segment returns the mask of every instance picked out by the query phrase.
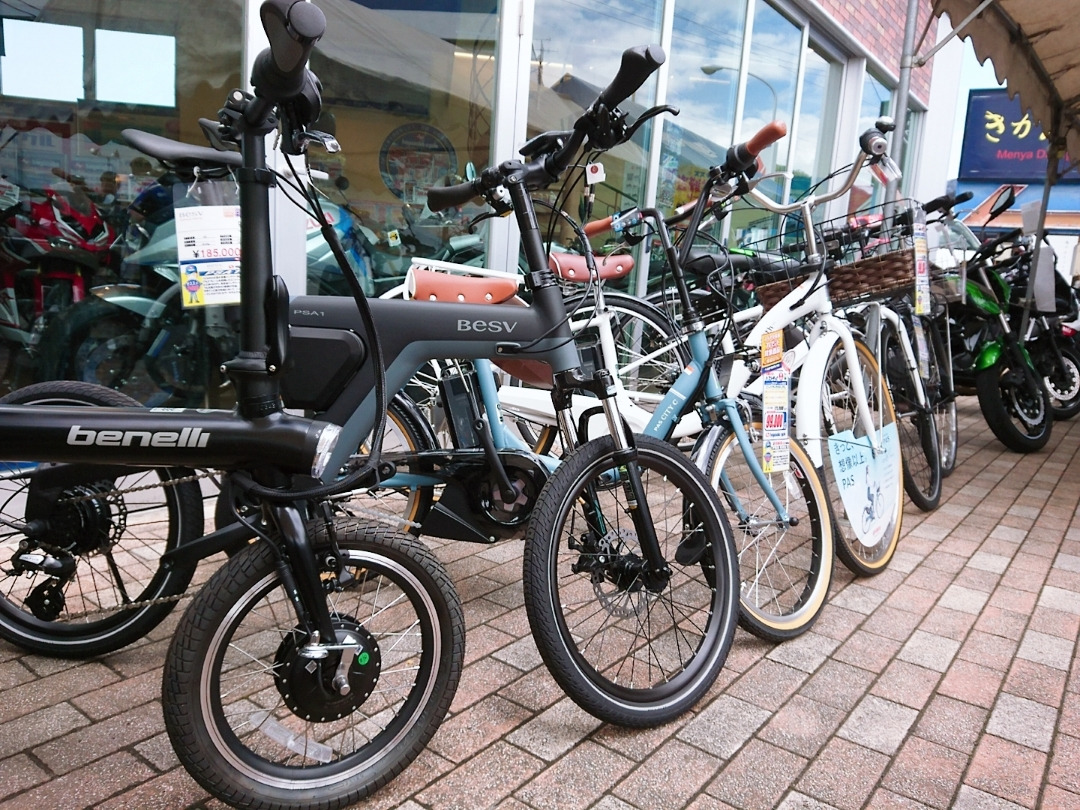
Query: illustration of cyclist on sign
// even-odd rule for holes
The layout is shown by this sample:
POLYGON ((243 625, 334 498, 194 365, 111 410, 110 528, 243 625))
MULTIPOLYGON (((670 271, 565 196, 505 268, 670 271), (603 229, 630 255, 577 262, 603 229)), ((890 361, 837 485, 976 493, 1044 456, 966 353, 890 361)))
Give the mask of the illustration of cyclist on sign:
POLYGON ((876 444, 868 436, 856 437, 850 429, 828 437, 833 476, 839 483, 840 494, 846 514, 852 516, 852 527, 859 541, 867 547, 874 547, 882 538, 896 503, 887 503, 892 493, 903 491, 896 486, 899 450, 898 435, 895 424, 889 424, 875 434, 876 444))

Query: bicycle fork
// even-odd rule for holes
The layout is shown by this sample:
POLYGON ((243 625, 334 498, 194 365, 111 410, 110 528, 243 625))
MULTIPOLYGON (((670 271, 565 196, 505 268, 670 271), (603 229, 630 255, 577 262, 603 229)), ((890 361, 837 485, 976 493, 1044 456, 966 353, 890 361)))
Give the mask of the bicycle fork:
MULTIPOLYGON (((643 556, 643 562, 640 574, 646 588, 655 593, 663 590, 671 576, 671 570, 661 551, 639 467, 636 463, 637 451, 633 438, 617 410, 615 397, 617 388, 610 372, 605 369, 598 369, 590 380, 583 381, 583 387, 599 398, 615 448, 612 457, 613 467, 603 474, 611 477, 610 483, 621 486, 626 500, 626 512, 632 521, 643 556)), ((558 390, 552 394, 564 442, 570 450, 577 446, 577 436, 570 407, 570 392, 558 390)), ((599 504, 595 485, 591 484, 587 489, 588 494, 584 506, 587 522, 600 537, 607 534, 608 528, 599 504)), ((677 555, 682 563, 682 549, 698 532, 687 533, 677 555)))

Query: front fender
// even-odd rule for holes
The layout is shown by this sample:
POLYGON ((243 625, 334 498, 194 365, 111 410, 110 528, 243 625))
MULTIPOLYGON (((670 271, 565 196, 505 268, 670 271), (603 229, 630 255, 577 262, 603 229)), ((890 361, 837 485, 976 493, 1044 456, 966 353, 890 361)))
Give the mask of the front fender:
POLYGON ((973 365, 976 372, 984 370, 993 366, 998 362, 1004 350, 1003 342, 999 339, 987 343, 981 348, 976 357, 973 365))
POLYGON ((825 332, 812 344, 799 372, 799 380, 794 399, 795 403, 794 421, 795 437, 803 445, 816 468, 820 469, 823 465, 822 438, 825 432, 822 423, 821 385, 825 375, 829 356, 833 347, 841 338, 834 332, 825 332))
POLYGON ((145 319, 157 299, 147 296, 140 285, 119 283, 95 287, 90 291, 98 298, 109 303, 135 313, 145 319))

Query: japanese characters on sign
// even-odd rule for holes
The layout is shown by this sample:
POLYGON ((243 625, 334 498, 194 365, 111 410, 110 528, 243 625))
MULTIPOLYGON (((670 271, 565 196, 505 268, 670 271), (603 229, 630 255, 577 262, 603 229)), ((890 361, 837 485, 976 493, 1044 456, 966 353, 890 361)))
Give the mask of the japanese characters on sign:
POLYGON ((789 463, 789 388, 790 370, 784 362, 783 331, 779 330, 763 334, 761 346, 761 361, 763 384, 763 395, 762 469, 766 473, 787 470, 789 463))
MULTIPOLYGON (((1045 179, 1048 154, 1048 143, 1042 130, 1021 105, 1019 97, 1010 98, 1006 89, 974 90, 970 92, 959 170, 959 179, 968 180, 1041 182, 1045 179)), ((1062 180, 1076 182, 1079 178, 1073 173, 1062 180)), ((1069 160, 1066 155, 1062 160, 1061 170, 1068 166, 1069 160)))

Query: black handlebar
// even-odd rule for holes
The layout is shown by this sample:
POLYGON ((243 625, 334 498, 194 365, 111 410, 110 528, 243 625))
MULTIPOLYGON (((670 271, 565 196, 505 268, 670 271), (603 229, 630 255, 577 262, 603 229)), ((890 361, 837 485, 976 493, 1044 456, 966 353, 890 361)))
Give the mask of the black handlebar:
POLYGON ((952 195, 946 194, 933 199, 922 206, 924 211, 929 214, 939 210, 948 210, 953 208, 957 205, 972 199, 973 195, 972 191, 966 191, 954 197, 952 195))
POLYGON ((581 145, 588 138, 595 148, 606 149, 623 142, 628 136, 623 124, 625 116, 613 113, 617 105, 633 94, 667 58, 660 46, 638 46, 624 51, 618 74, 577 121, 573 130, 545 133, 533 139, 520 151, 531 162, 527 164, 510 163, 496 169, 487 169, 475 180, 460 184, 430 188, 427 194, 427 207, 434 212, 461 205, 498 187, 502 182, 503 171, 522 171, 527 187, 533 188, 554 182, 570 164, 581 145))
POLYGON ((286 103, 305 92, 310 83, 317 81, 306 67, 312 48, 325 32, 325 17, 318 7, 304 0, 264 0, 260 8, 260 18, 271 47, 258 54, 251 74, 256 96, 274 104, 286 103))
POLYGON ((640 46, 628 49, 623 53, 620 68, 612 82, 600 93, 597 102, 608 108, 614 108, 631 96, 666 60, 666 54, 660 46, 640 46))

